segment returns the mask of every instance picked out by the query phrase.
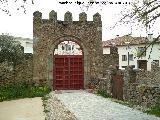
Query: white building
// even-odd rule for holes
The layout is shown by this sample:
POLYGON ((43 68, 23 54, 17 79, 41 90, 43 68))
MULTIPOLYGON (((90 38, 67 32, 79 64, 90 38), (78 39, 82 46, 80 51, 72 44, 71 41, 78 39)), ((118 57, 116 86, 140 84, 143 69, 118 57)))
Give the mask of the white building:
POLYGON ((24 48, 24 53, 32 53, 33 55, 33 40, 28 38, 16 37, 14 37, 16 41, 19 41, 24 48))
POLYGON ((160 40, 157 42, 152 46, 152 45, 147 48, 146 52, 143 52, 149 44, 154 39, 151 39, 153 37, 150 37, 150 39, 143 37, 134 37, 127 35, 120 37, 116 37, 115 39, 107 40, 108 41, 103 41, 103 54, 110 54, 110 46, 116 45, 118 49, 119 59, 119 67, 120 69, 124 69, 128 64, 133 66, 136 69, 141 68, 139 69, 151 70, 151 63, 154 62, 156 62, 160 67, 160 40), (142 57, 139 58, 138 56, 143 53, 142 57), (128 58, 129 56, 129 60, 128 58))
POLYGON ((65 42, 61 42, 57 47, 57 50, 56 48, 54 54, 63 55, 82 55, 82 51, 80 47, 77 43, 70 41, 63 41, 65 42))
MULTIPOLYGON (((70 41, 63 41, 65 42, 61 42, 57 47, 57 50, 56 48, 54 54, 63 55, 82 55, 82 51, 80 47, 77 43, 70 41)), ((15 37, 15 40, 20 42, 21 44, 24 48, 24 53, 33 53, 33 40, 28 38, 15 37)))

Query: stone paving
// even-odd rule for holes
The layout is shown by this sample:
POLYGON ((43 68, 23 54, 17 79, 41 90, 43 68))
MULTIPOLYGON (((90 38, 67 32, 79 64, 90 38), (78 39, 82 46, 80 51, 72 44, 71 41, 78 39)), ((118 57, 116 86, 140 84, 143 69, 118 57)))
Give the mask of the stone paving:
POLYGON ((156 117, 152 115, 147 115, 147 114, 142 112, 117 103, 113 102, 109 99, 104 98, 100 96, 95 95, 91 93, 89 93, 85 91, 62 91, 62 93, 57 94, 53 95, 54 93, 55 92, 51 93, 52 95, 57 97, 60 101, 69 111, 75 115, 76 119, 81 120, 160 120, 160 118, 156 117))

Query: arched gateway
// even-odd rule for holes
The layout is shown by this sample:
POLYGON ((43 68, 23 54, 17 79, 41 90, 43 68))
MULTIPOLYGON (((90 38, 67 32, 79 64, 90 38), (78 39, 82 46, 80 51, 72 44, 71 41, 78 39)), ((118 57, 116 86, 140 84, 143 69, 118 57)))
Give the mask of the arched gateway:
POLYGON ((84 13, 79 14, 79 21, 72 21, 72 15, 70 12, 66 12, 64 17, 64 21, 57 20, 57 12, 51 11, 49 15, 49 19, 42 19, 42 13, 36 11, 33 15, 33 35, 34 39, 33 54, 33 80, 37 82, 47 82, 53 90, 58 89, 83 89, 87 88, 91 80, 97 78, 101 75, 103 63, 102 62, 102 32, 100 29, 102 25, 101 17, 97 12, 93 17, 93 21, 87 21, 87 15, 84 13), (64 41, 72 41, 78 44, 83 52, 82 51, 82 55, 56 55, 55 52, 59 44, 64 41))
POLYGON ((64 41, 57 45, 57 46, 55 50, 54 51, 54 63, 53 67, 54 75, 53 73, 54 79, 54 83, 53 85, 54 89, 58 90, 58 89, 62 90, 62 89, 66 90, 67 89, 83 89, 84 87, 84 64, 83 51, 79 45, 75 42, 71 41, 64 41))

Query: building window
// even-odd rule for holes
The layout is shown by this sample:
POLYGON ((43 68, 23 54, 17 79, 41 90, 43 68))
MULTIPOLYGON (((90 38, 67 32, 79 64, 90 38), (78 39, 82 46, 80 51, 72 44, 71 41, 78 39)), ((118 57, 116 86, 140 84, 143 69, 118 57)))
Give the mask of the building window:
POLYGON ((122 68, 126 68, 128 66, 122 66, 122 68))
POLYGON ((32 48, 33 46, 33 44, 29 42, 26 42, 26 47, 32 48))
POLYGON ((159 60, 153 60, 153 62, 154 64, 159 66, 159 60))
MULTIPOLYGON (((129 65, 133 68, 135 68, 135 65, 129 65)), ((122 68, 126 68, 128 66, 122 66, 122 68)))
POLYGON ((68 45, 68 50, 71 50, 71 45, 68 45))
POLYGON ((138 49, 137 56, 140 57, 145 57, 146 55, 145 47, 138 47, 138 49))
POLYGON ((133 54, 129 54, 129 60, 132 61, 133 61, 133 54))
POLYGON ((65 48, 67 52, 68 50, 68 44, 65 44, 65 48))
POLYGON ((135 65, 129 65, 133 68, 135 68, 135 65))
POLYGON ((72 50, 71 49, 71 45, 66 44, 65 47, 66 47, 66 51, 72 50))
POLYGON ((62 44, 62 50, 66 49, 65 48, 62 44))
POLYGON ((72 50, 74 50, 74 45, 72 45, 72 50))
POLYGON ((127 56, 126 55, 122 55, 122 61, 127 61, 127 56))

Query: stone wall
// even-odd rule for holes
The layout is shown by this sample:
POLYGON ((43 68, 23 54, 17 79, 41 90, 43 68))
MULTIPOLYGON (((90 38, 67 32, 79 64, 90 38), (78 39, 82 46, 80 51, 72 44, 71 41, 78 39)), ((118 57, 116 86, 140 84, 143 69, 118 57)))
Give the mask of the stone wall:
POLYGON ((160 68, 159 68, 156 66, 152 66, 152 70, 150 71, 145 71, 133 70, 133 68, 131 67, 127 67, 127 69, 125 71, 124 77, 124 81, 123 96, 125 101, 129 101, 134 104, 136 105, 140 105, 144 110, 150 107, 160 103, 160 68))
POLYGON ((17 83, 23 81, 27 81, 31 83, 32 83, 33 77, 33 58, 32 54, 27 54, 29 53, 25 54, 25 58, 23 62, 20 64, 16 66, 15 71, 13 71, 13 68, 6 63, 4 63, 0 64, 0 86, 3 86, 8 84, 17 83))
POLYGON ((113 90, 113 85, 112 81, 113 77, 120 74, 124 75, 123 80, 123 99, 124 101, 128 101, 137 107, 138 106, 141 108, 139 109, 145 110, 148 108, 160 103, 160 68, 156 66, 152 66, 152 70, 150 71, 145 71, 135 70, 131 67, 133 66, 128 66, 125 71, 119 70, 114 66, 111 65, 108 70, 107 70, 105 75, 103 78, 99 78, 97 84, 95 85, 96 90, 102 90, 100 89, 106 90, 108 94, 112 96, 113 90))
POLYGON ((152 67, 151 71, 149 71, 141 70, 137 71, 136 82, 141 84, 156 85, 160 85, 160 67, 156 65, 152 64, 151 69, 152 67))
POLYGON ((111 48, 110 46, 110 54, 103 54, 103 58, 102 56, 103 62, 103 77, 100 77, 91 79, 90 83, 88 84, 89 88, 94 89, 102 89, 107 91, 109 95, 110 93, 111 95, 111 90, 110 92, 111 86, 111 78, 114 73, 115 75, 115 71, 117 71, 118 64, 119 60, 118 50, 117 47, 112 46, 111 48))
POLYGON ((118 69, 118 66, 109 65, 108 68, 108 70, 106 70, 104 76, 98 79, 96 83, 93 88, 97 90, 103 90, 107 91, 107 92, 111 97, 112 95, 113 90, 112 89, 113 85, 112 87, 113 81, 113 76, 120 75, 124 74, 122 73, 123 72, 118 69))
POLYGON ((154 87, 153 85, 151 86, 144 84, 132 83, 131 85, 130 83, 130 87, 129 85, 127 96, 125 100, 130 102, 134 104, 143 107, 140 109, 145 110, 148 108, 157 104, 160 104, 160 87, 155 85, 154 87))
POLYGON ((4 63, 0 63, 0 86, 1 86, 11 83, 9 82, 13 82, 11 81, 13 78, 13 74, 11 72, 12 67, 11 67, 6 63, 8 62, 2 62, 4 63))
POLYGON ((103 54, 102 43, 102 33, 101 28, 102 26, 101 15, 97 13, 93 16, 93 21, 87 21, 87 14, 83 12, 79 14, 79 21, 73 21, 72 14, 73 13, 67 12, 65 13, 64 17, 64 21, 57 20, 57 14, 54 10, 49 13, 49 19, 42 19, 42 13, 38 11, 36 11, 33 15, 33 35, 34 39, 33 50, 33 61, 34 65, 33 72, 33 77, 34 81, 48 81, 51 87, 54 89, 52 86, 54 84, 54 80, 55 80, 53 75, 54 69, 54 51, 56 47, 60 42, 65 41, 71 41, 75 42, 80 45, 82 50, 83 50, 84 62, 84 88, 86 88, 91 79, 93 79, 102 76, 103 70, 103 65, 102 58, 103 54))
POLYGON ((110 47, 110 54, 103 54, 103 73, 107 72, 105 71, 108 70, 110 65, 114 66, 118 66, 119 62, 119 58, 118 51, 117 47, 110 47))
POLYGON ((26 54, 25 57, 25 59, 20 65, 16 66, 15 72, 16 70, 15 75, 16 81, 27 81, 32 82, 33 80, 33 55, 31 54, 26 54))

